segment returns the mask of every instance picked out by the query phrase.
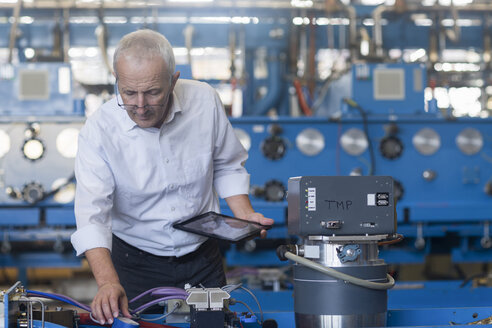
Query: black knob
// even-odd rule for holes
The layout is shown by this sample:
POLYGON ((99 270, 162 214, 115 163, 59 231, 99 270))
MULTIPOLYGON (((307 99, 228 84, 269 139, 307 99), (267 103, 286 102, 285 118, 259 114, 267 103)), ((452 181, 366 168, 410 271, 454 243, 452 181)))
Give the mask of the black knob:
POLYGON ((272 160, 277 160, 281 159, 284 155, 286 150, 286 145, 284 141, 281 137, 275 136, 270 136, 264 140, 261 146, 261 149, 265 157, 266 157, 272 160))
POLYGON ((284 199, 286 195, 286 190, 282 182, 281 182, 277 180, 269 180, 265 185, 264 191, 265 197, 266 200, 269 201, 276 202, 284 200, 284 199))
POLYGON ((44 190, 42 185, 38 183, 34 182, 28 183, 30 184, 25 185, 23 189, 22 190, 22 198, 27 202, 31 204, 37 203, 39 201, 43 199, 44 195, 44 190))
POLYGON ((393 184, 394 190, 394 198, 397 202, 398 201, 403 197, 404 193, 404 188, 402 184, 398 180, 394 179, 394 186, 393 184))
POLYGON ((402 154, 403 150, 403 145, 399 138, 398 138, 394 136, 387 136, 382 139, 379 146, 380 151, 383 157, 392 160, 399 158, 402 154))

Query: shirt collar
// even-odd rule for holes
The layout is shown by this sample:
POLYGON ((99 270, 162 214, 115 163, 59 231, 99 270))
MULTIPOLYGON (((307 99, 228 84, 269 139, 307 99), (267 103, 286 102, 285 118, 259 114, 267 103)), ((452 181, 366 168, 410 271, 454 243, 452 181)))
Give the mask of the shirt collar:
MULTIPOLYGON (((172 98, 173 100, 171 108, 162 126, 163 126, 171 122, 174 118, 176 114, 177 113, 182 112, 182 109, 181 104, 174 90, 173 89, 172 98)), ((119 108, 118 108, 124 114, 122 123, 124 131, 128 132, 134 129, 135 128, 139 128, 137 124, 131 119, 126 111, 119 108)), ((154 128, 148 128, 151 129, 156 129, 154 128)))

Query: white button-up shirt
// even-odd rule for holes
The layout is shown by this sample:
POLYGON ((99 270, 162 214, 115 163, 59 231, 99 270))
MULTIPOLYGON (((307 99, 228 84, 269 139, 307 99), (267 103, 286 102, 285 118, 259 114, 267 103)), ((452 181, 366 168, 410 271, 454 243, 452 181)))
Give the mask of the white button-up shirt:
POLYGON ((248 155, 235 135, 233 129, 224 112, 223 106, 215 90, 205 83, 188 80, 178 80, 174 90, 172 108, 161 128, 139 128, 129 117, 125 110, 118 107, 115 98, 106 103, 89 118, 79 135, 78 152, 75 163, 76 184, 75 211, 77 230, 70 238, 78 256, 90 249, 100 247, 111 249, 112 233, 133 246, 158 256, 181 256, 195 250, 207 238, 173 229, 171 224, 210 211, 219 211, 218 196, 222 198, 242 194, 248 194, 249 176, 244 167, 248 155))

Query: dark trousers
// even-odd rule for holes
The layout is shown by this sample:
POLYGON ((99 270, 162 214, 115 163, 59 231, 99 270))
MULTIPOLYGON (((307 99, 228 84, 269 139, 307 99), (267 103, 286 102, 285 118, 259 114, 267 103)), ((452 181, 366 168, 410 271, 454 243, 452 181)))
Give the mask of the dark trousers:
MULTIPOLYGON (((111 257, 121 283, 126 292, 129 301, 143 292, 155 287, 176 287, 183 288, 187 283, 193 286, 203 285, 205 287, 223 287, 226 283, 222 260, 217 241, 210 239, 203 243, 198 249, 193 252, 178 258, 173 256, 158 256, 148 253, 130 245, 114 235, 113 236, 113 241, 111 257)), ((154 299, 149 296, 129 304, 130 308, 133 309, 154 299)))

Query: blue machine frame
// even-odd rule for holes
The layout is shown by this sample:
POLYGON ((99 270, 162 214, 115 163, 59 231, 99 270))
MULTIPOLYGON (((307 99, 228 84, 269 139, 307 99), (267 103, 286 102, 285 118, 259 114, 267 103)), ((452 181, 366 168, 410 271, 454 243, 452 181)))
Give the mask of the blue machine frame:
MULTIPOLYGON (((181 31, 188 25, 196 26, 193 41, 193 47, 229 47, 231 32, 244 38, 244 69, 249 77, 243 86, 244 117, 231 120, 235 128, 243 129, 251 138, 250 158, 245 165, 252 175, 251 185, 264 186, 268 181, 277 180, 286 186, 288 177, 302 175, 347 175, 357 171, 367 175, 372 168, 369 150, 357 155, 350 155, 341 148, 339 140, 349 129, 364 130, 364 119, 344 99, 352 100, 366 111, 369 139, 374 146, 375 166, 373 174, 394 176, 405 190, 397 206, 399 229, 408 239, 402 246, 391 251, 383 249, 381 254, 389 263, 420 262, 437 248, 440 240, 450 236, 458 240, 458 245, 449 245, 454 261, 491 261, 491 248, 483 247, 482 239, 490 238, 489 225, 492 214, 489 195, 483 191, 492 178, 491 119, 446 119, 425 105, 426 69, 419 64, 369 64, 355 65, 351 73, 334 82, 327 99, 314 118, 288 118, 284 116, 274 119, 252 116, 263 114, 274 106, 282 116, 289 113, 287 96, 289 85, 287 81, 290 37, 306 30, 306 26, 292 26, 292 15, 301 15, 298 9, 188 8, 184 9, 156 8, 155 16, 164 18, 174 16, 187 18, 184 22, 178 23, 157 20, 153 27, 164 33, 174 46, 185 46, 181 31), (402 72, 404 96, 396 99, 376 98, 374 84, 376 72, 388 69, 402 72), (316 129, 323 137, 325 147, 319 154, 312 156, 304 155, 296 145, 297 135, 307 129, 316 129), (424 127, 431 129, 440 136, 440 149, 432 155, 421 155, 413 145, 413 136, 424 127), (264 140, 272 135, 269 126, 280 126, 283 130, 278 136, 286 144, 285 156, 276 160, 266 159, 261 150, 264 140), (457 149, 456 138, 459 133, 470 128, 483 136, 483 145, 478 153, 467 155, 457 149), (381 155, 377 147, 388 134, 388 126, 398 127, 391 135, 401 141, 403 151, 398 158, 389 159, 381 155), (200 23, 192 21, 196 17, 219 17, 232 15, 259 17, 259 22, 245 25, 200 23), (267 79, 254 78, 255 55, 258 48, 266 48, 269 75, 267 79), (256 92, 260 86, 268 86, 267 96, 258 101, 256 92), (426 169, 437 173, 433 181, 421 178, 426 169)), ((83 22, 86 16, 98 16, 95 10, 70 8, 69 13, 73 21, 63 22, 60 10, 24 9, 21 13, 35 17, 33 24, 19 24, 22 35, 17 41, 21 61, 24 48, 52 51, 55 43, 54 29, 67 22, 70 32, 70 46, 98 46, 92 32, 99 26, 107 27, 108 46, 114 46, 122 35, 148 25, 145 23, 132 23, 132 17, 145 17, 148 13, 145 8, 125 9, 103 9, 106 17, 125 17, 127 23, 83 22)), ((48 200, 35 205, 13 203, 9 200, 2 202, 2 228, 10 233, 19 225, 37 229, 39 223, 53 229, 73 229, 74 219, 71 204, 59 205, 48 200)), ((406 13, 399 16, 393 13, 388 15, 388 21, 383 33, 385 51, 392 48, 427 47, 433 27, 416 26, 406 13)), ((17 106, 16 113, 5 107, 0 108, 2 114, 29 115, 64 115, 63 121, 80 120, 81 111, 72 102, 71 95, 50 95, 63 105, 51 107, 51 100, 41 105, 28 100, 8 106, 17 106)), ((276 227, 268 233, 271 239, 289 239, 285 226, 286 201, 270 202, 258 197, 252 197, 255 209, 276 220, 276 227)), ((342 35, 348 26, 339 23, 326 26, 314 25, 314 34, 306 37, 315 39, 318 48, 341 47, 348 42, 342 35), (328 40, 328 28, 333 28, 333 40, 328 40)), ((226 254, 230 265, 271 265, 278 262, 270 248, 260 256, 234 248, 226 254)), ((483 37, 490 28, 484 23, 480 26, 463 27, 460 40, 453 44, 453 48, 483 47, 483 37)), ((15 100, 15 81, 7 78, 13 66, 6 65, 0 75, 4 99, 15 100)), ((486 23, 485 12, 465 12, 461 17, 477 17, 486 23)), ((356 7, 359 16, 368 16, 375 7, 356 7)), ((0 30, 7 36, 11 23, 0 23, 0 30)), ((312 10, 313 17, 322 18, 328 15, 323 11, 312 10)), ((6 17, 12 15, 12 9, 1 8, 0 13, 6 17)), ((41 68, 56 67, 52 64, 36 63, 41 68)), ((30 67, 34 64, 21 63, 18 67, 30 67)), ((5 39, 0 41, 0 46, 7 47, 5 39)), ((58 89, 58 82, 53 80, 54 90, 58 89)), ((346 14, 332 13, 335 18, 346 14)))
MULTIPOLYGON (((492 261, 492 250, 486 241, 490 241, 489 222, 492 218, 491 194, 487 190, 492 181, 492 120, 464 118, 447 120, 437 112, 432 113, 424 110, 424 100, 425 70, 419 65, 386 64, 355 65, 351 73, 340 80, 341 88, 336 82, 332 89, 341 90, 326 112, 337 118, 281 118, 269 119, 264 117, 232 119, 233 126, 249 136, 250 151, 246 167, 252 174, 251 185, 265 186, 268 181, 277 180, 287 186, 288 177, 308 175, 349 175, 355 172, 361 174, 390 175, 400 183, 402 195, 397 203, 398 231, 406 236, 408 240, 400 246, 382 250, 382 257, 389 263, 423 262, 427 254, 444 248, 439 242, 446 237, 455 238, 459 246, 450 246, 446 249, 456 262, 492 261), (396 90, 403 91, 399 99, 375 99, 376 71, 381 69, 385 72, 393 70, 400 74, 402 88, 396 90), (374 153, 374 164, 368 147, 359 154, 351 154, 341 147, 341 139, 349 131, 356 129, 364 134, 365 124, 374 153), (322 137, 323 149, 316 155, 305 155, 296 143, 297 138, 307 129, 315 129, 322 137), (438 145, 432 153, 421 153, 414 140, 423 129, 432 130, 437 135, 438 145), (275 159, 267 158, 262 150, 265 141, 272 136, 272 130, 283 140, 285 147, 284 155, 275 159), (463 132, 471 130, 480 136, 483 143, 472 154, 460 150, 459 139, 463 132), (393 157, 383 153, 382 142, 388 137, 399 140, 400 152, 393 157), (365 122, 360 112, 350 108, 347 103, 358 107, 367 114, 365 122), (434 175, 432 179, 424 178, 429 171, 434 175)), ((253 198, 255 208, 276 220, 277 230, 271 233, 272 238, 289 238, 284 229, 286 217, 286 202, 266 202, 260 198, 253 198)), ((255 257, 247 252, 239 252, 235 247, 228 260, 235 264, 245 263, 254 265, 255 257)), ((274 255, 266 255, 264 259, 256 259, 256 264, 273 263, 274 255)))

